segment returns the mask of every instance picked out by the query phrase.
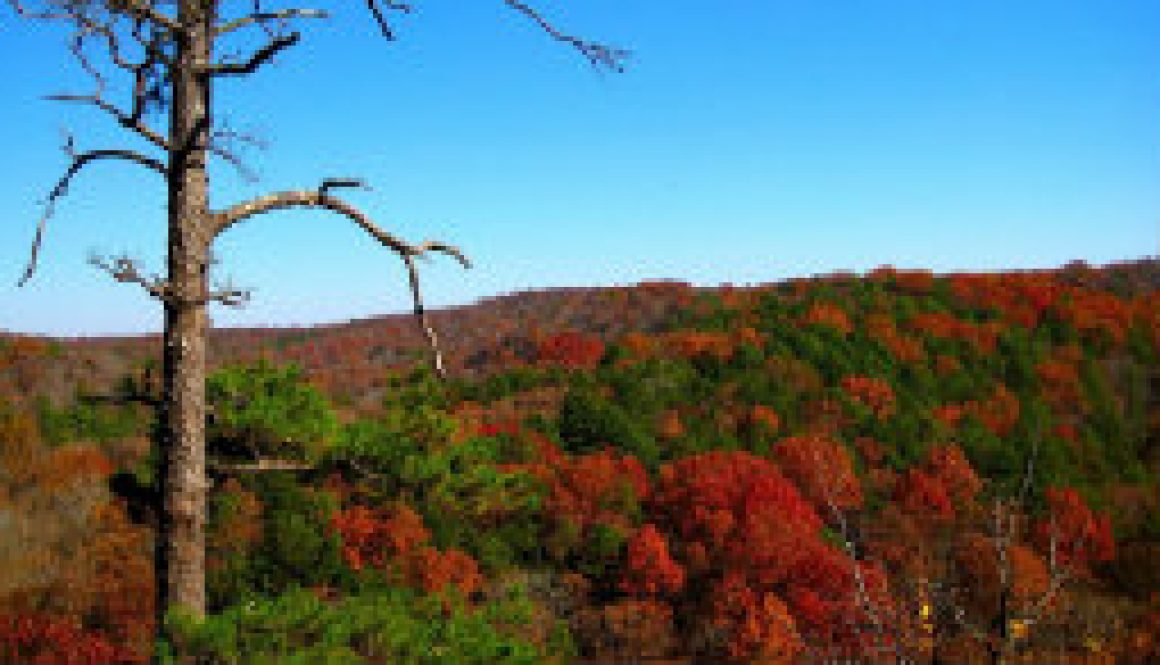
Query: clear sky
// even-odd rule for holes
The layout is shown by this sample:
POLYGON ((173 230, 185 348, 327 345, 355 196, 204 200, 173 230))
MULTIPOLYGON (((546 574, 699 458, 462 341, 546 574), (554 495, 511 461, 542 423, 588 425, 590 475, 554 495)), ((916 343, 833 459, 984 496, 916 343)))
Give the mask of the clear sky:
MULTIPOLYGON (((269 189, 312 187, 326 176, 359 176, 375 187, 350 197, 404 239, 443 239, 460 245, 477 263, 470 272, 441 257, 423 267, 428 303, 437 307, 534 287, 632 284, 643 279, 678 278, 702 285, 757 283, 834 270, 865 270, 880 264, 947 270, 1052 267, 1076 258, 1099 263, 1157 253, 1160 216, 1160 1, 932 0, 541 1, 536 5, 566 30, 631 48, 635 54, 625 75, 594 72, 574 51, 552 41, 497 0, 415 0, 416 13, 398 22, 399 41, 384 43, 361 3, 334 3, 334 21, 304 24, 305 40, 255 77, 223 83, 217 97, 219 117, 269 140, 269 148, 248 156, 262 180, 248 185, 221 163, 213 169, 213 204, 223 206, 269 189)), ((60 131, 71 128, 79 148, 140 146, 91 110, 42 101, 43 94, 86 90, 58 29, 21 20, 4 4, 0 9, 0 147, 0 330, 72 335, 158 331, 160 307, 135 286, 119 285, 85 263, 90 252, 131 254, 156 271, 164 267, 164 187, 152 174, 110 162, 79 176, 49 229, 37 278, 17 289, 42 197, 64 168, 60 131)), ((407 310, 410 297, 400 262, 342 218, 309 211, 257 218, 224 234, 218 246, 220 276, 254 289, 254 300, 245 310, 214 309, 215 326, 320 324, 407 310)))

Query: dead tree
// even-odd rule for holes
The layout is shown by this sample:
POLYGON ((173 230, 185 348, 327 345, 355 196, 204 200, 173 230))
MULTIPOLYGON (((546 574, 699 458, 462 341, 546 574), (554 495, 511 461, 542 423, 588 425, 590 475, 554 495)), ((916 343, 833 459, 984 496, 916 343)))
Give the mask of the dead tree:
MULTIPOLYGON (((448 254, 469 268, 468 259, 452 245, 430 241, 412 245, 390 234, 338 192, 363 185, 357 178, 325 178, 315 188, 275 192, 219 209, 210 206, 210 157, 244 169, 230 142, 246 138, 214 122, 213 90, 219 79, 255 75, 303 38, 296 27, 329 16, 319 8, 272 8, 263 0, 227 5, 219 0, 7 0, 21 17, 60 23, 67 29, 71 54, 94 81, 91 93, 55 95, 55 100, 89 106, 137 137, 143 148, 76 150, 71 137, 64 146, 70 163, 46 199, 21 285, 33 276, 52 209, 82 170, 95 163, 113 160, 132 163, 158 176, 168 189, 168 251, 165 275, 147 276, 130 257, 93 260, 119 282, 138 284, 164 308, 162 430, 159 480, 160 520, 156 554, 157 608, 159 619, 176 606, 196 615, 204 614, 204 528, 206 520, 205 393, 207 306, 211 301, 233 306, 244 302, 249 294, 233 288, 210 287, 211 244, 223 231, 252 217, 289 208, 323 209, 349 219, 398 256, 407 266, 415 312, 431 344, 438 373, 443 371, 435 334, 425 318, 416 259, 432 252, 448 254), (262 44, 241 56, 228 54, 228 40, 248 36, 262 44), (126 102, 120 104, 111 96, 109 82, 115 74, 126 102), (158 129, 150 121, 167 112, 168 128, 158 129)), ((627 52, 562 32, 530 5, 515 0, 502 1, 551 37, 579 51, 595 67, 620 71, 627 52)), ((412 5, 394 0, 366 0, 365 10, 387 40, 395 39, 394 18, 412 11, 412 5)))

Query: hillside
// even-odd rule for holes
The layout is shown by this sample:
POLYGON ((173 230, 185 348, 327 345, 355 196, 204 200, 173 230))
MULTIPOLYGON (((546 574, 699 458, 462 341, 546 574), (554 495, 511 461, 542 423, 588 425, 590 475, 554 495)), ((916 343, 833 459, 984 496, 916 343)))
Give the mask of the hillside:
MULTIPOLYGON (((675 282, 521 293, 434 313, 451 378, 439 383, 426 369, 424 341, 412 317, 399 315, 307 329, 214 331, 211 344, 209 441, 215 460, 208 559, 213 618, 183 626, 173 650, 195 662, 372 662, 413 663, 634 661, 806 663, 844 657, 859 662, 1157 662, 1160 644, 1160 261, 1149 259, 1099 267, 1077 264, 1036 272, 942 275, 883 267, 865 275, 837 274, 751 287, 696 288, 675 282), (274 459, 293 471, 255 471, 274 459)), ((37 654, 64 663, 85 649, 106 654, 105 662, 142 662, 149 626, 150 432, 158 386, 156 337, 62 340, 0 334, 0 530, 0 663, 37 654)))

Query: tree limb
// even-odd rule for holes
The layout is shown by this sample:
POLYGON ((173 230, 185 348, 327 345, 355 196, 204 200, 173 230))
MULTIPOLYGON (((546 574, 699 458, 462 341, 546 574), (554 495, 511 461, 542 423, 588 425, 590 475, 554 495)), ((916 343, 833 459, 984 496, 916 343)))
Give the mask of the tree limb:
POLYGON ((270 12, 255 12, 240 18, 229 21, 213 29, 216 35, 223 35, 251 25, 263 24, 267 22, 282 21, 297 19, 329 19, 329 13, 323 10, 300 8, 293 8, 285 10, 270 12))
POLYGON ((90 264, 107 272, 117 281, 123 283, 134 283, 139 285, 143 288, 152 296, 164 302, 169 296, 170 291, 168 282, 159 276, 146 277, 141 272, 136 262, 125 256, 119 257, 109 262, 96 255, 89 258, 90 264))
POLYGON ((367 0, 367 6, 379 27, 384 38, 388 40, 395 40, 395 35, 385 14, 390 11, 397 11, 408 15, 413 9, 411 5, 406 3, 389 0, 367 0))
POLYGON ((164 177, 166 173, 165 165, 153 158, 130 150, 94 150, 78 154, 71 154, 71 140, 65 148, 70 151, 72 162, 66 171, 53 188, 45 201, 45 208, 38 223, 29 258, 24 274, 18 282, 18 286, 24 286, 34 274, 47 223, 54 213, 56 202, 67 193, 72 178, 91 162, 109 159, 114 159, 133 162, 155 171, 164 177))
POLYGON ((213 76, 246 75, 254 73, 258 68, 272 60, 275 55, 281 51, 293 46, 301 39, 301 33, 294 32, 288 35, 273 37, 269 42, 256 52, 244 63, 221 63, 209 65, 202 68, 203 72, 213 76))
POLYGON ((533 21, 545 32, 555 40, 568 44, 580 52, 589 62, 592 66, 598 68, 603 67, 618 73, 624 72, 625 62, 631 55, 631 51, 595 42, 588 41, 561 31, 543 17, 541 13, 526 3, 519 0, 504 0, 505 4, 533 21))
POLYGON ((47 96, 48 100, 75 103, 85 103, 90 104, 110 115, 122 126, 135 132, 156 146, 166 151, 170 150, 169 142, 160 134, 148 126, 140 119, 139 114, 128 114, 105 100, 100 94, 90 95, 71 95, 63 94, 47 96))
POLYGON ((273 193, 238 204, 226 210, 215 213, 211 216, 211 234, 215 237, 233 225, 248 218, 278 210, 294 208, 320 208, 345 216, 372 236, 381 244, 397 253, 407 267, 415 314, 426 335, 433 354, 435 370, 441 378, 446 375, 436 333, 429 323, 422 299, 418 270, 413 257, 423 256, 430 252, 439 252, 453 257, 466 268, 471 268, 470 260, 456 247, 438 241, 426 241, 418 245, 411 245, 384 231, 360 210, 329 193, 334 188, 363 186, 359 180, 331 178, 324 181, 317 190, 296 190, 273 193))

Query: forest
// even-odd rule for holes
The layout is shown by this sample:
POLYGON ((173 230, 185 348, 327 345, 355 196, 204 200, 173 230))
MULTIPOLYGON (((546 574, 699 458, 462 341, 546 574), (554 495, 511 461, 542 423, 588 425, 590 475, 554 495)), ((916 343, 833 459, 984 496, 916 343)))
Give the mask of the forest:
POLYGON ((1098 267, 1076 262, 1051 270, 943 274, 887 267, 745 286, 696 287, 676 281, 520 293, 430 314, 445 346, 446 380, 432 372, 422 331, 404 315, 302 329, 216 329, 210 337, 207 432, 211 489, 206 559, 209 616, 167 615, 169 641, 155 642, 153 570, 161 348, 158 336, 60 340, 0 331, 0 663, 57 664, 208 663, 557 664, 578 663, 1160 663, 1160 259, 1143 259, 1098 267))

